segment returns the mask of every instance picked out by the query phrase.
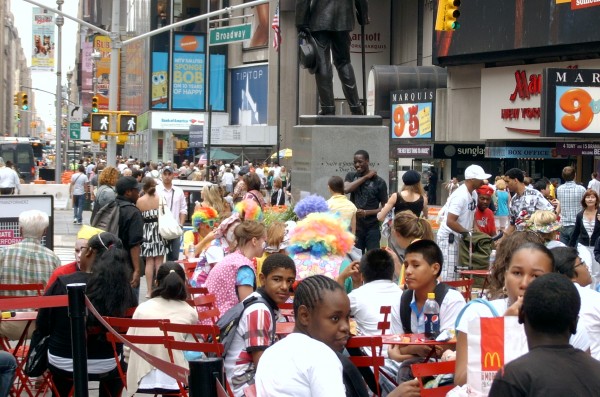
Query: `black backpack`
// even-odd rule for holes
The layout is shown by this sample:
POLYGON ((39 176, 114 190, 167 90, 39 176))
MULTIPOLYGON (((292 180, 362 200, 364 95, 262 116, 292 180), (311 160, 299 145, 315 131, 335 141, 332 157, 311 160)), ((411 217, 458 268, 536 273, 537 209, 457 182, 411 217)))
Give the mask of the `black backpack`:
POLYGON ((91 226, 98 228, 111 233, 118 237, 119 233, 119 226, 120 210, 121 208, 129 205, 133 206, 133 203, 129 202, 124 202, 118 203, 116 199, 103 206, 99 209, 90 223, 91 226))
MULTIPOLYGON (((411 326, 411 311, 410 304, 412 301, 414 291, 407 288, 403 293, 401 297, 400 306, 400 316, 403 329, 404 333, 413 333, 411 326)), ((435 299, 440 307, 441 308, 444 299, 448 291, 452 288, 446 284, 442 283, 438 283, 434 290, 435 295, 435 299)))
MULTIPOLYGON (((224 349, 223 358, 226 356, 233 340, 241 318, 246 308, 256 303, 263 303, 268 307, 273 319, 275 319, 275 315, 270 305, 264 298, 257 296, 252 296, 237 304, 231 308, 220 317, 216 324, 219 328, 220 332, 219 337, 219 342, 223 345, 224 349)), ((275 324, 273 324, 273 331, 270 340, 275 341, 275 324)))

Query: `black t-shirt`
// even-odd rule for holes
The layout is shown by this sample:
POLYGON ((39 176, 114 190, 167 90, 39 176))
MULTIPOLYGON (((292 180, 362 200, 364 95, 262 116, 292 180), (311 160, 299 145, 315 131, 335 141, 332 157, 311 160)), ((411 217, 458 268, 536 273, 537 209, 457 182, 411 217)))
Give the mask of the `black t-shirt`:
POLYGON ((117 196, 116 200, 120 207, 119 222, 119 232, 118 236, 121 240, 124 248, 127 252, 134 246, 142 244, 143 240, 143 229, 144 221, 140 210, 132 203, 123 196, 117 196))
MULTIPOLYGON (((355 204, 358 209, 363 209, 370 210, 379 208, 380 204, 383 206, 387 201, 387 184, 382 178, 377 175, 367 180, 351 193, 350 194, 350 200, 355 204)), ((377 223, 376 215, 372 215, 364 218, 357 218, 358 223, 366 224, 377 223)), ((362 176, 355 172, 349 172, 345 178, 345 182, 353 182, 362 176)))
POLYGON ((596 360, 586 353, 569 345, 559 345, 557 346, 542 346, 534 348, 530 352, 508 364, 498 372, 490 390, 489 397, 533 397, 537 396, 544 397, 562 397, 566 396, 589 397, 600 395, 600 362, 596 360))

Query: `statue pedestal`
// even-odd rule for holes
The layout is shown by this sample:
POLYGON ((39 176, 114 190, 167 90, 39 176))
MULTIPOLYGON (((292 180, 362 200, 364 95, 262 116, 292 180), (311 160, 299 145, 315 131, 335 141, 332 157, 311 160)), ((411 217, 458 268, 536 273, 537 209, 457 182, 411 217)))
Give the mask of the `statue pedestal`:
POLYGON ((323 196, 327 200, 330 196, 327 183, 329 178, 336 175, 344 179, 347 173, 355 170, 353 163, 354 153, 358 150, 366 150, 370 157, 370 169, 374 169, 388 184, 389 174, 389 128, 382 125, 382 119, 378 116, 309 116, 300 116, 300 124, 294 127, 292 142, 293 155, 292 178, 292 193, 296 201, 310 194, 317 194, 323 196))

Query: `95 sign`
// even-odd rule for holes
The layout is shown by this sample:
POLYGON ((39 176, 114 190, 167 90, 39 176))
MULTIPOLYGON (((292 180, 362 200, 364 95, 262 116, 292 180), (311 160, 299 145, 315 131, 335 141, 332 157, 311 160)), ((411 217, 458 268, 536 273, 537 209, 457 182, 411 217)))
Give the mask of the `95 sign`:
POLYGON ((557 92, 556 99, 557 103, 556 116, 556 132, 599 132, 588 130, 594 120, 594 116, 600 113, 600 97, 595 101, 590 91, 597 89, 590 87, 581 88, 575 87, 557 87, 557 92))

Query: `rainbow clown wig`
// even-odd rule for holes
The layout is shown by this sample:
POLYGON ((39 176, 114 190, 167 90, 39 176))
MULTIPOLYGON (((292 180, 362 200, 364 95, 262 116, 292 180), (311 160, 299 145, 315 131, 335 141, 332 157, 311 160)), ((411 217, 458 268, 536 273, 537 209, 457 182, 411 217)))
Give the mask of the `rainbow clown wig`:
POLYGON ((217 212, 214 208, 210 207, 198 207, 194 212, 191 219, 193 228, 196 233, 202 223, 203 224, 213 227, 219 216, 217 212))
POLYGON ((261 208, 259 204, 255 200, 249 199, 245 199, 235 205, 234 209, 234 213, 240 214, 239 215, 240 220, 253 220, 259 222, 263 220, 263 213, 261 208))
POLYGON ((309 195, 296 203, 294 207, 294 211, 298 218, 298 219, 302 220, 307 216, 312 213, 319 213, 328 212, 329 210, 328 204, 324 198, 318 195, 309 195))
POLYGON ((355 240, 355 236, 349 232, 344 224, 337 215, 329 213, 311 213, 302 220, 297 223, 295 228, 291 231, 290 242, 288 248, 288 252, 293 255, 298 253, 307 252, 313 256, 319 258, 325 255, 336 255, 341 256, 345 255, 352 249, 355 240))

